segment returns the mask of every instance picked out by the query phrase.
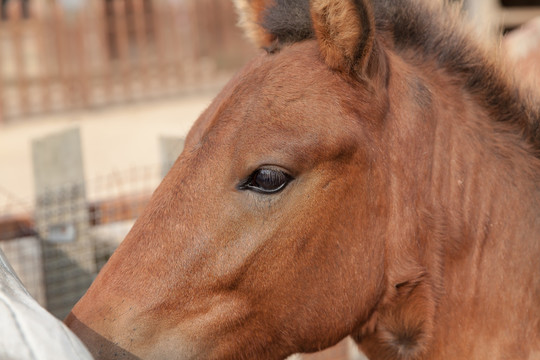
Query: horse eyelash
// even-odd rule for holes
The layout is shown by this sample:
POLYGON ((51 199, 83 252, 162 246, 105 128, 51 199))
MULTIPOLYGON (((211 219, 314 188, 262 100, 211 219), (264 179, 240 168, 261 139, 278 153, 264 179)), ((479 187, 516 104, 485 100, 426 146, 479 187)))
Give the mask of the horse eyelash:
POLYGON ((259 171, 265 168, 258 168, 249 175, 248 177, 243 180, 236 186, 237 190, 249 190, 261 194, 266 195, 270 195, 278 193, 282 191, 290 182, 295 178, 288 173, 283 171, 281 172, 286 176, 287 180, 281 187, 274 191, 264 191, 259 189, 255 187, 249 186, 255 177, 258 171, 259 171))

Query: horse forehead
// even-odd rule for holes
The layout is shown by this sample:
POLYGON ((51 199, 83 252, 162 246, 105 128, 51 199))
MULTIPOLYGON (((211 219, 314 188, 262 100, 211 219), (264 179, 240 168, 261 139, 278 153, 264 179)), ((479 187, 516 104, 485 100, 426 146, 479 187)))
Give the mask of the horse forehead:
MULTIPOLYGON (((339 89, 340 78, 331 71, 321 59, 315 41, 307 41, 303 43, 294 44, 284 48, 277 54, 269 54, 263 57, 254 67, 249 70, 244 83, 249 93, 255 97, 260 96, 276 99, 288 100, 295 99, 300 95, 307 96, 318 94, 323 95, 334 92, 339 89)), ((338 91, 332 96, 340 95, 338 91)))
POLYGON ((345 132, 347 127, 343 125, 343 121, 336 121, 336 116, 343 117, 344 110, 342 104, 350 100, 351 94, 346 91, 345 80, 328 69, 321 59, 315 43, 310 41, 286 47, 276 54, 264 54, 255 59, 242 70, 226 87, 211 106, 211 109, 201 121, 200 127, 204 127, 199 143, 206 143, 209 138, 217 141, 209 141, 215 145, 219 144, 244 143, 246 139, 253 136, 257 139, 275 141, 278 134, 283 140, 301 135, 315 140, 319 137, 336 137, 345 132))
POLYGON ((241 122, 241 126, 237 129, 241 132, 254 126, 264 128, 277 126, 284 131, 286 127, 290 130, 301 128, 315 130, 318 123, 332 121, 331 116, 343 111, 342 106, 351 96, 346 90, 347 86, 344 79, 329 69, 321 60, 315 43, 309 42, 303 43, 284 48, 280 53, 265 55, 252 67, 247 70, 236 90, 230 94, 235 98, 228 102, 228 111, 237 122, 241 122))

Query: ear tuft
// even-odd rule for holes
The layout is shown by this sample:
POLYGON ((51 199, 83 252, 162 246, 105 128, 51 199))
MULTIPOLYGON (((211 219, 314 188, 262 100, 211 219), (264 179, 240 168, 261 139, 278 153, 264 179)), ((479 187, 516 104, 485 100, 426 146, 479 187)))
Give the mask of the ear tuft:
POLYGON ((233 0, 239 16, 239 25, 244 31, 247 37, 257 46, 263 48, 270 47, 275 40, 275 36, 264 29, 263 24, 263 19, 266 9, 271 5, 271 0, 233 0))
POLYGON ((368 0, 312 0, 310 11, 314 30, 322 56, 329 67, 336 70, 346 72, 359 71, 364 73, 374 46, 375 24, 372 7, 368 0))

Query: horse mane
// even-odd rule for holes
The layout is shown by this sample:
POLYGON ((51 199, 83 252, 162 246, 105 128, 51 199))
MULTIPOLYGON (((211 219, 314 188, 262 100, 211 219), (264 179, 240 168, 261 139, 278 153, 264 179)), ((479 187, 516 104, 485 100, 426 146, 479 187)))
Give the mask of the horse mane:
MULTIPOLYGON (((470 25, 465 22, 460 12, 461 2, 455 2, 426 0, 422 1, 406 0, 373 0, 377 32, 390 34, 396 50, 415 49, 415 56, 422 56, 427 60, 435 60, 439 67, 447 69, 449 74, 454 74, 463 80, 464 88, 483 102, 492 119, 508 125, 530 144, 535 155, 540 157, 540 102, 532 91, 528 91, 519 85, 504 65, 495 45, 487 48, 471 35, 473 31, 470 25)), ((265 10, 261 25, 265 30, 274 35, 280 43, 293 43, 313 38, 314 34, 309 9, 309 1, 274 0, 275 5, 265 10)))

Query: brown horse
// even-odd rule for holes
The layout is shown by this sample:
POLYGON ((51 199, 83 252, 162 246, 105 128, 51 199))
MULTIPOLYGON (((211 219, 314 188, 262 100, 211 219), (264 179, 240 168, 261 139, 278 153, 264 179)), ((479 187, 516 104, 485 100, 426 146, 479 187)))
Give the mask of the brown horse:
POLYGON ((326 348, 350 334, 370 359, 540 359, 540 106, 514 83, 491 53, 470 38, 455 8, 432 1, 404 0, 244 0, 238 3, 249 35, 266 51, 239 72, 197 121, 187 137, 185 150, 154 194, 150 204, 66 321, 98 358, 199 359, 280 359, 296 352, 311 352, 326 348))

